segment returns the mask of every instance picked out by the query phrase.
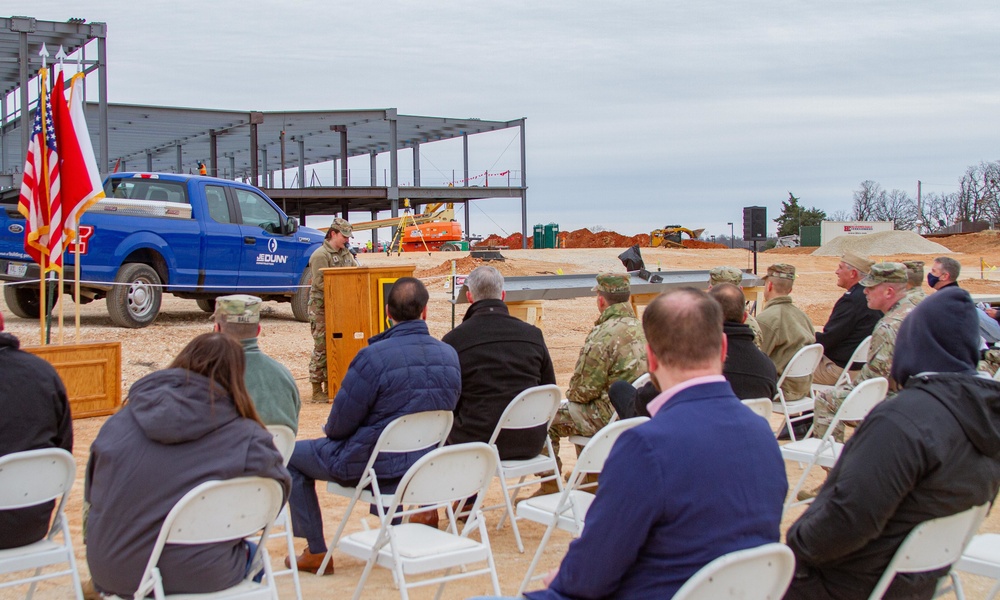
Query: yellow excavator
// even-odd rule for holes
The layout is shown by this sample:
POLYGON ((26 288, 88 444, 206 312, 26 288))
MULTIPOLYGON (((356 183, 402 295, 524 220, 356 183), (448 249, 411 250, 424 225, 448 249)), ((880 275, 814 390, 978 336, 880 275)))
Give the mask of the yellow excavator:
POLYGON ((677 225, 669 225, 662 228, 651 231, 650 236, 650 247, 658 247, 662 246, 667 247, 682 248, 682 234, 686 234, 691 239, 698 239, 705 229, 699 229, 693 230, 677 225))

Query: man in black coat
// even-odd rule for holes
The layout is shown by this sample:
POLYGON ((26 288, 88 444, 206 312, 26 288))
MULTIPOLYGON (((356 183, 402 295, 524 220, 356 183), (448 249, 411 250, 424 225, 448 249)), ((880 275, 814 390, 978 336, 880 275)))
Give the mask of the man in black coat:
MULTIPOLYGON (((784 598, 817 600, 867 598, 904 538, 921 522, 954 514, 993 500, 1000 487, 1000 382, 976 376, 979 340, 977 310, 967 292, 955 286, 939 291, 920 303, 904 320, 898 333, 890 375, 904 388, 872 409, 850 440, 811 507, 789 528, 786 541, 796 556, 797 574, 784 598)), ((930 572, 897 575, 884 598, 931 599, 939 578, 949 572, 947 567, 930 572)))
MULTIPOLYGON (((20 343, 17 337, 4 332, 3 318, 0 313, 0 419, 0 456, 23 451, 47 448, 62 448, 71 452, 73 439, 71 415, 65 388, 54 368, 42 359, 19 349, 20 343)), ((54 505, 54 501, 42 505, 16 510, 0 511, 0 549, 19 547, 43 539, 47 534, 54 505)))
MULTIPOLYGON (((477 441, 488 442, 503 412, 516 395, 530 387, 555 383, 554 369, 541 330, 510 315, 504 301, 504 278, 494 267, 482 266, 477 268, 466 278, 467 298, 471 303, 461 324, 441 339, 456 350, 461 367, 462 389, 455 412, 455 420, 447 442, 453 444, 477 441)), ((547 429, 544 425, 533 429, 504 431, 496 441, 503 460, 527 459, 538 455, 544 443, 547 429)))
POLYGON ((722 307, 724 320, 723 329, 728 341, 728 349, 723 368, 723 374, 729 382, 734 392, 740 399, 773 398, 777 392, 776 383, 778 375, 774 364, 754 343, 754 334, 746 324, 745 298, 742 290, 733 284, 723 283, 712 287, 708 294, 722 307))
POLYGON ((881 311, 870 309, 859 281, 867 275, 873 263, 869 259, 847 251, 842 257, 835 272, 838 287, 847 290, 836 302, 822 332, 816 332, 816 342, 824 346, 824 355, 813 375, 813 383, 820 385, 834 385, 840 376, 858 345, 870 335, 883 315, 881 311))

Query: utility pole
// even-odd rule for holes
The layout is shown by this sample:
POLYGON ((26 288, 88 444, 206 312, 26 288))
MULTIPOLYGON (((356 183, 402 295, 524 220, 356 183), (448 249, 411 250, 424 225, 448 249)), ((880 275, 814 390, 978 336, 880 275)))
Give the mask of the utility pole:
POLYGON ((922 184, 919 179, 917 182, 917 218, 916 222, 917 230, 918 235, 922 234, 922 226, 923 222, 922 217, 922 207, 921 192, 922 184))

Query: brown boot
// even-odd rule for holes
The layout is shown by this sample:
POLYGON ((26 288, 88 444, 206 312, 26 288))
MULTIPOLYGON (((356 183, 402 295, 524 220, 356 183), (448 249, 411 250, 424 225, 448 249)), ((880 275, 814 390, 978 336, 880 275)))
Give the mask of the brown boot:
POLYGON ((528 498, 531 498, 561 493, 555 479, 541 482, 539 489, 528 498))
POLYGON ((312 382, 312 402, 321 403, 327 403, 329 399, 327 393, 323 389, 323 384, 320 382, 312 382))
POLYGON ((438 528, 439 522, 439 514, 437 509, 420 512, 410 515, 407 521, 412 524, 414 523, 426 525, 434 528, 438 528))
MULTIPOLYGON (((312 553, 306 548, 296 559, 297 570, 305 572, 315 573, 319 574, 318 572, 326 553, 312 553)), ((330 575, 334 573, 334 566, 332 556, 323 575, 330 575)), ((284 563, 286 568, 291 568, 290 557, 286 557, 284 563)))

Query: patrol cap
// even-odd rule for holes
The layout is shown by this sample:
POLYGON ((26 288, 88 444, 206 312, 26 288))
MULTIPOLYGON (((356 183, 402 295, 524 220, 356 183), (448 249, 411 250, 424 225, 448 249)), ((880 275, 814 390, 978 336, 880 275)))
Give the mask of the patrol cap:
POLYGON ((793 265, 785 263, 777 263, 768 267, 766 275, 760 278, 765 279, 772 277, 781 279, 794 280, 795 278, 795 268, 793 265))
POLYGON ((720 266, 710 269, 709 284, 713 286, 723 283, 731 283, 738 286, 742 286, 743 273, 740 269, 730 266, 720 266))
POLYGON ((629 275, 625 274, 601 273, 596 276, 597 283, 591 291, 609 293, 630 293, 629 275))
POLYGON ((903 261, 903 265, 905 266, 908 273, 914 273, 919 279, 923 280, 924 268, 925 264, 924 261, 914 260, 908 261, 903 261))
POLYGON ((906 283, 907 279, 906 268, 904 264, 892 262, 877 263, 873 265, 868 275, 859 282, 863 287, 872 287, 882 283, 906 283))
POLYGON ((844 253, 841 259, 842 262, 856 269, 863 274, 867 274, 870 270, 873 264, 873 261, 864 256, 858 255, 849 251, 844 253))
POLYGON ((330 227, 331 230, 339 232, 349 238, 353 237, 352 234, 353 229, 351 224, 346 220, 340 217, 335 217, 330 227))
POLYGON ((241 294, 220 297, 216 298, 215 318, 231 323, 246 323, 250 324, 259 323, 260 318, 261 298, 249 295, 241 294))

